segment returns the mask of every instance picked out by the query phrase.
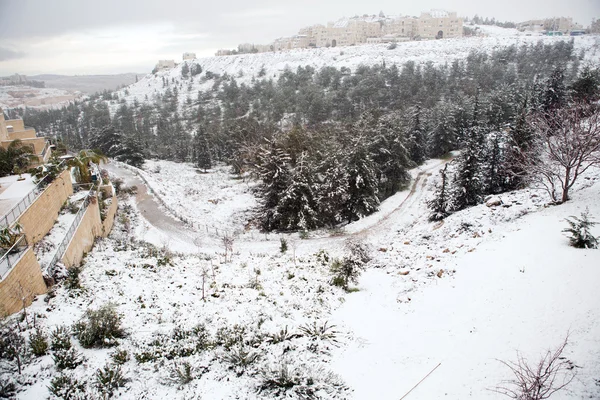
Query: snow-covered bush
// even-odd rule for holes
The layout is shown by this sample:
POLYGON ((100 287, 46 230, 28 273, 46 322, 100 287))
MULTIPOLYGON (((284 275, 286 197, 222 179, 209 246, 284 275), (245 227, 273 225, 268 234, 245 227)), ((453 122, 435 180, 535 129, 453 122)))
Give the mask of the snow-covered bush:
POLYGON ((106 365, 104 368, 100 369, 96 372, 96 386, 99 391, 104 395, 104 398, 109 398, 113 397, 113 395, 119 388, 124 386, 127 381, 122 372, 120 366, 106 365))
POLYGON ((563 232, 570 234, 569 240, 571 246, 578 248, 583 248, 594 249, 598 247, 598 239, 591 234, 590 228, 598 223, 594 221, 590 220, 588 208, 586 211, 582 213, 580 218, 575 216, 569 217, 573 220, 567 219, 566 220, 570 227, 563 230, 563 232))
POLYGON ((121 315, 119 315, 114 304, 109 303, 96 310, 87 310, 84 317, 73 326, 73 330, 81 345, 86 348, 97 347, 110 347, 116 345, 116 339, 125 337, 125 333, 121 326, 121 315))
POLYGON ((85 383, 81 382, 74 378, 64 374, 60 374, 62 375, 57 376, 52 379, 48 388, 51 394, 52 394, 58 398, 65 400, 77 400, 85 398, 85 383))
POLYGON ((54 351, 63 350, 67 350, 71 348, 71 344, 70 333, 68 328, 63 326, 57 326, 51 333, 50 340, 51 338, 51 349, 54 351))
POLYGON ((29 346, 32 354, 38 357, 42 356, 46 354, 49 346, 46 335, 40 327, 37 327, 35 331, 30 335, 29 342, 29 346))
POLYGON ((53 355, 53 359, 57 370, 74 369, 78 366, 84 361, 82 356, 76 349, 72 348, 67 350, 57 350, 53 355))

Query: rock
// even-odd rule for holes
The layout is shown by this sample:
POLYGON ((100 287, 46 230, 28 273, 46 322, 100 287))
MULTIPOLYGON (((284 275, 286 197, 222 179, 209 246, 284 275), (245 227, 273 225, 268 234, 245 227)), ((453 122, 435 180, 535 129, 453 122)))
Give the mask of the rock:
POLYGON ((405 241, 404 244, 406 245, 410 245, 411 242, 409 241, 405 241))
POLYGON ((405 276, 409 274, 411 272, 408 270, 404 271, 400 271, 399 274, 400 275, 405 276))
POLYGON ((443 253, 449 253, 450 252, 449 248, 447 248, 443 250, 443 253))
POLYGON ((445 270, 441 269, 436 273, 438 274, 436 274, 438 278, 441 278, 444 272, 444 271, 445 270))
POLYGON ((490 196, 486 201, 486 203, 485 203, 487 207, 492 207, 499 206, 503 204, 502 200, 497 196, 490 196))

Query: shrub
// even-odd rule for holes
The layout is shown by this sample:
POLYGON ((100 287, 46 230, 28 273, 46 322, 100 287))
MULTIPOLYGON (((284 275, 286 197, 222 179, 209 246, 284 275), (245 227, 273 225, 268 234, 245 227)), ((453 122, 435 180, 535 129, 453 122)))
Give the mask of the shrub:
POLYGON ((3 380, 1 381, 0 382, 0 399, 10 399, 15 398, 16 388, 16 387, 15 383, 11 380, 3 380))
POLYGON ((304 367, 292 368, 284 361, 280 366, 273 368, 267 367, 261 371, 261 380, 257 388, 259 393, 264 392, 268 392, 272 394, 276 397, 296 397, 302 399, 314 399, 323 398, 322 394, 327 393, 330 395, 326 398, 347 398, 341 393, 347 390, 347 388, 338 376, 330 372, 321 369, 313 370, 309 370, 304 367), (290 395, 293 392, 296 396, 290 395))
POLYGON ((31 351, 37 358, 46 354, 49 346, 48 343, 47 338, 45 334, 41 328, 37 327, 34 333, 30 334, 29 343, 31 351))
POLYGON ((246 349, 246 347, 242 346, 237 346, 229 349, 223 356, 223 360, 231 365, 233 369, 234 369, 238 376, 241 376, 249 366, 258 360, 260 356, 256 351, 246 349))
POLYGON ((116 350, 113 354, 112 352, 111 357, 113 361, 116 365, 122 365, 129 361, 130 357, 128 351, 124 349, 120 349, 122 350, 116 350))
POLYGON ((188 362, 184 362, 179 365, 175 363, 172 368, 171 373, 171 378, 175 381, 181 385, 184 385, 190 382, 194 379, 193 370, 192 365, 188 362))
POLYGON ((51 394, 61 399, 66 400, 80 400, 85 399, 85 384, 72 377, 62 374, 52 379, 48 388, 51 394))
POLYGON ((267 342, 274 344, 280 343, 289 340, 291 340, 300 336, 302 336, 288 331, 288 327, 286 326, 278 332, 272 334, 268 334, 267 337, 267 342))
POLYGON ((83 267, 79 265, 70 267, 67 272, 67 276, 64 284, 67 289, 72 290, 77 289, 81 289, 80 277, 83 267))
POLYGON ((348 254, 341 260, 337 259, 333 260, 330 267, 330 270, 333 276, 331 282, 332 285, 338 286, 347 290, 350 283, 356 284, 360 275, 371 258, 367 246, 361 242, 353 240, 349 240, 346 244, 348 254))
POLYGON ((124 377, 119 365, 115 366, 107 365, 104 368, 100 369, 96 372, 96 386, 101 393, 104 394, 105 398, 111 398, 114 394, 119 388, 124 386, 127 381, 124 377))
POLYGON ((288 249, 288 244, 286 239, 284 238, 280 238, 280 251, 283 255, 284 252, 285 254, 288 249))
POLYGON ((54 353, 53 358, 55 365, 58 370, 74 369, 78 366, 83 363, 83 357, 76 349, 72 348, 67 350, 59 350, 54 353))
POLYGON ((55 351, 62 350, 67 350, 71 348, 71 344, 70 333, 68 328, 63 326, 57 326, 51 333, 50 340, 51 338, 51 350, 55 351))
POLYGON ((590 228, 598 223, 589 219, 589 211, 586 207, 586 211, 581 214, 581 218, 574 216, 570 216, 574 220, 566 219, 566 220, 570 227, 562 231, 568 233, 572 236, 569 237, 570 245, 576 248, 583 248, 594 249, 598 247, 598 239, 590 233, 590 228))
POLYGON ((397 48, 397 43, 395 42, 393 42, 389 44, 387 48, 389 50, 393 50, 397 48))
POLYGON ((336 339, 338 332, 334 329, 336 325, 329 325, 327 321, 326 321, 319 325, 315 320, 312 325, 308 323, 300 328, 301 333, 306 336, 313 339, 327 340, 335 342, 337 341, 336 339))
POLYGON ((97 347, 110 347, 116 345, 116 339, 125 337, 125 333, 121 326, 121 317, 117 312, 114 304, 109 303, 96 310, 87 310, 84 317, 79 322, 74 325, 73 330, 81 345, 86 348, 97 347))

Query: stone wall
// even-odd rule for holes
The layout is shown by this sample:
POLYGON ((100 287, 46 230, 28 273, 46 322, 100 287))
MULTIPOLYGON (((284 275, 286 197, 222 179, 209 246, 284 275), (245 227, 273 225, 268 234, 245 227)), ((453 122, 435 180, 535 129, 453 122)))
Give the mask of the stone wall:
POLYGON ((102 235, 103 237, 107 237, 111 231, 113 226, 118 206, 117 196, 112 195, 112 202, 107 212, 106 217, 103 222, 102 235))
POLYGON ((98 202, 97 198, 93 198, 87 208, 78 226, 74 235, 69 243, 65 252, 62 258, 62 262, 68 269, 72 266, 77 265, 82 261, 84 254, 90 251, 93 247, 95 238, 101 236, 103 232, 103 225, 101 220, 98 202))
POLYGON ((18 221, 21 225, 29 243, 32 244, 37 242, 43 238, 52 228, 64 203, 73 192, 71 178, 69 170, 65 170, 47 187, 21 216, 18 221))
POLYGON ((4 314, 12 314, 22 309, 23 305, 23 298, 25 298, 25 306, 30 305, 35 295, 46 293, 46 286, 44 282, 39 264, 31 247, 29 246, 17 263, 0 283, 0 316, 4 314))

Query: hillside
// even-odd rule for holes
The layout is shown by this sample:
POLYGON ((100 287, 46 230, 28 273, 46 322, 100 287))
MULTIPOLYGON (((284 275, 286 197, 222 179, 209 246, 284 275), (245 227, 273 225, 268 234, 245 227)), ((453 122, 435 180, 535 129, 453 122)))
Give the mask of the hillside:
MULTIPOLYGON (((302 239, 296 235, 265 235, 250 231, 237 231, 230 261, 226 258, 213 231, 201 225, 213 221, 226 227, 239 220, 227 199, 244 188, 218 170, 191 180, 192 166, 166 162, 146 164, 145 172, 137 171, 166 205, 178 204, 184 209, 211 207, 205 217, 190 215, 186 225, 173 219, 170 226, 156 220, 157 214, 149 214, 146 194, 130 199, 123 207, 113 234, 87 256, 80 279, 81 288, 58 287, 45 303, 41 298, 30 308, 46 331, 77 322, 84 312, 112 301, 122 315, 126 335, 115 350, 76 348, 86 361, 65 374, 85 385, 88 397, 97 391, 93 384, 95 371, 109 364, 117 349, 129 356, 120 369, 127 381, 116 397, 124 399, 153 398, 267 399, 282 396, 264 381, 284 366, 295 383, 286 391, 288 398, 299 398, 313 390, 317 399, 398 399, 437 365, 441 364, 410 396, 415 399, 501 398, 489 390, 511 376, 499 360, 515 360, 517 350, 533 361, 570 334, 565 356, 577 366, 577 376, 567 392, 557 394, 553 399, 596 398, 600 393, 596 380, 600 370, 597 351, 600 347, 600 318, 596 283, 600 277, 600 250, 573 250, 562 233, 564 218, 588 208, 593 216, 600 216, 600 176, 595 169, 581 180, 568 204, 546 208, 546 193, 529 189, 500 195, 504 205, 493 207, 482 205, 451 215, 443 224, 427 222, 426 202, 437 179, 427 177, 441 166, 441 160, 432 160, 413 172, 413 187, 392 197, 367 221, 359 221, 332 236, 322 233, 302 239), (342 256, 348 238, 367 242, 373 258, 352 294, 330 285, 330 273, 323 257, 342 256), (212 344, 197 350, 196 328, 203 330, 212 344), (191 381, 182 381, 175 371, 185 364, 191 367, 191 381), (240 348, 252 355, 246 364, 238 364, 240 348), (279 251, 282 237, 290 244, 287 253, 279 251), (308 333, 311 325, 323 327, 323 334, 308 333), (202 283, 207 273, 210 286, 202 283)), ((17 396, 22 399, 45 397, 54 371, 50 354, 25 367, 24 379, 36 379, 17 396)), ((147 185, 116 165, 110 169, 145 192, 147 185)))
POLYGON ((31 76, 32 80, 44 81, 47 88, 53 88, 77 91, 87 94, 92 94, 96 92, 101 92, 105 90, 112 91, 120 87, 132 84, 136 82, 136 77, 142 77, 144 73, 124 73, 122 74, 100 75, 74 75, 76 76, 46 74, 31 76))
MULTIPOLYGON (((294 71, 299 67, 311 66, 317 69, 326 66, 338 68, 346 67, 354 72, 359 65, 401 65, 409 60, 421 65, 430 62, 439 65, 465 59, 471 51, 489 52, 513 45, 535 44, 539 42, 552 43, 572 40, 570 37, 531 36, 520 33, 515 30, 495 27, 482 27, 487 36, 470 37, 432 41, 417 41, 398 43, 395 49, 389 50, 387 44, 365 45, 334 48, 303 49, 264 53, 200 58, 188 63, 199 64, 204 71, 193 80, 181 78, 183 63, 173 69, 146 76, 138 82, 118 91, 119 99, 125 99, 130 105, 136 98, 140 103, 152 101, 155 95, 165 92, 163 79, 176 82, 181 94, 179 98, 180 104, 183 108, 188 96, 195 100, 199 91, 207 91, 213 86, 214 80, 207 78, 207 72, 221 75, 226 74, 236 79, 239 84, 248 83, 261 76, 261 69, 264 77, 276 79, 287 67, 294 71)), ((586 54, 583 63, 600 63, 600 36, 582 36, 573 38, 576 52, 585 50, 586 54)), ((116 111, 117 102, 112 102, 111 111, 116 111)))

